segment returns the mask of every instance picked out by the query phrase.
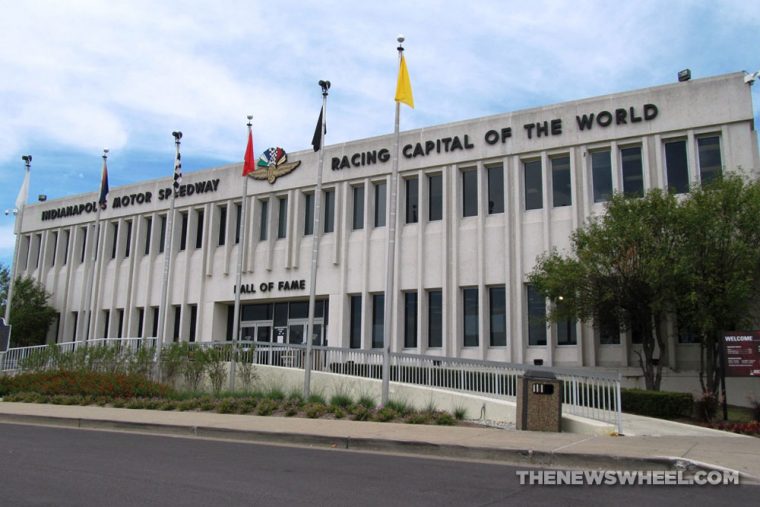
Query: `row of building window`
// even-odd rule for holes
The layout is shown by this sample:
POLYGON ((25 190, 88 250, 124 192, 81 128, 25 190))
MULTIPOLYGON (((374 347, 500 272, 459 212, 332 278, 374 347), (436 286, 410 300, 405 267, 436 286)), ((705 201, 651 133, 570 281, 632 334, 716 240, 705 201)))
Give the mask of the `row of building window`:
MULTIPOLYGON (((102 318, 99 327, 100 329, 95 338, 122 338, 125 331, 125 310, 120 308, 113 310, 101 310, 102 318), (114 312, 118 323, 116 328, 112 333, 111 324, 111 317, 114 312)), ((142 307, 137 307, 137 326, 136 333, 133 333, 133 337, 154 337, 158 336, 159 320, 159 307, 154 305, 150 309, 152 321, 151 334, 144 336, 145 326, 146 309, 142 307)), ((188 341, 194 342, 196 338, 198 308, 196 304, 192 304, 187 306, 190 312, 189 327, 187 334, 188 341)), ((181 305, 173 305, 174 320, 172 337, 175 342, 180 340, 180 328, 182 313, 181 305)), ((73 311, 72 316, 71 341, 77 341, 79 312, 73 311)), ((85 331, 83 336, 89 336, 89 322, 85 331)))
MULTIPOLYGON (((676 193, 687 192, 689 188, 687 140, 673 140, 664 142, 667 188, 676 193)), ((609 199, 613 192, 612 163, 611 149, 590 151, 591 183, 594 203, 603 202, 609 199)), ((623 193, 630 196, 644 196, 644 188, 642 150, 640 146, 619 148, 623 193)), ((571 206, 573 202, 570 155, 550 156, 553 207, 571 206)), ((719 136, 703 136, 697 138, 698 163, 701 183, 709 183, 722 173, 722 163, 719 136)), ((538 159, 523 162, 524 203, 526 211, 544 208, 542 162, 538 159)), ((504 173, 502 165, 486 166, 487 182, 488 214, 504 213, 504 173)), ((478 216, 478 173, 475 168, 461 169, 461 208, 463 217, 478 216)), ((427 222, 441 221, 443 213, 443 182, 441 173, 427 174, 427 222)), ((194 213, 196 230, 194 247, 199 250, 203 245, 204 209, 197 209, 178 213, 180 231, 179 252, 188 249, 189 213, 194 213)), ((418 177, 404 178, 405 221, 408 225, 420 221, 420 187, 418 177)), ((351 186, 352 210, 352 230, 359 230, 365 228, 365 184, 351 186)), ((386 181, 371 183, 374 199, 373 224, 376 228, 386 226, 386 181)), ((335 232, 335 189, 328 189, 323 192, 321 221, 323 233, 335 232)), ((288 196, 279 196, 277 200, 277 239, 287 238, 288 196)), ((313 235, 314 193, 303 193, 304 211, 303 236, 313 235)), ((259 210, 259 241, 267 241, 269 229, 269 199, 259 199, 257 203, 259 210)), ((225 245, 227 237, 227 205, 219 205, 218 210, 219 223, 217 245, 225 245)), ((40 265, 42 234, 37 234, 32 238, 27 236, 27 254, 36 249, 34 270, 40 265)), ((130 257, 133 220, 124 220, 124 228, 123 257, 130 257)), ((114 221, 110 226, 110 258, 117 258, 119 223, 114 221)), ((144 256, 150 253, 152 233, 152 219, 144 216, 145 226, 144 256)), ((159 253, 164 251, 167 223, 167 215, 159 215, 160 224, 159 253)), ((240 242, 241 204, 235 202, 235 244, 240 242)), ((86 240, 88 227, 80 227, 80 262, 84 262, 86 254, 86 240)), ((67 263, 70 232, 64 231, 62 265, 67 263)), ((59 232, 53 231, 51 265, 55 265, 59 232)))
MULTIPOLYGON (((487 287, 487 306, 489 329, 489 347, 507 346, 507 306, 505 285, 487 287)), ((481 331, 479 323, 479 289, 475 287, 466 287, 461 289, 462 303, 463 347, 479 347, 481 331)), ((546 300, 531 286, 527 284, 528 334, 528 346, 545 346, 547 342, 546 313, 546 300)), ((427 321, 426 348, 441 348, 443 344, 443 299, 441 290, 426 290, 423 296, 427 298, 427 321)), ((415 291, 405 291, 403 295, 403 336, 405 348, 418 348, 419 294, 415 291)), ((371 294, 369 318, 371 322, 371 345, 374 349, 383 347, 384 325, 384 294, 371 294)), ((362 295, 350 295, 349 346, 353 348, 361 348, 362 316, 362 295)), ((556 339, 558 345, 573 345, 577 344, 576 321, 564 320, 556 323, 556 339)))

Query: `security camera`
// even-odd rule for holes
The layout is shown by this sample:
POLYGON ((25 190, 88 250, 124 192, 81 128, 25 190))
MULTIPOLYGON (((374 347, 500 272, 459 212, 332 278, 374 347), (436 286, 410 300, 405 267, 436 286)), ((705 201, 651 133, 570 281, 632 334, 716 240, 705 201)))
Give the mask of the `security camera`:
POLYGON ((182 132, 180 131, 176 131, 172 132, 172 134, 178 142, 182 137, 182 132))
POLYGON ((760 71, 757 71, 753 73, 746 73, 744 77, 744 83, 747 84, 753 84, 755 80, 759 77, 760 77, 760 71))
POLYGON ((24 155, 23 157, 22 155, 22 160, 28 164, 29 163, 32 161, 32 156, 30 155, 24 155))

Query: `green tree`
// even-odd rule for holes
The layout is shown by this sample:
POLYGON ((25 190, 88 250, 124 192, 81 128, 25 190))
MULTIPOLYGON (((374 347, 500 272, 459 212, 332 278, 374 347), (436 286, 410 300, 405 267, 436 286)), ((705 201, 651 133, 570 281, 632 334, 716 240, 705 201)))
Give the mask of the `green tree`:
POLYGON ((11 304, 10 324, 12 325, 11 344, 16 347, 28 346, 44 344, 49 327, 56 318, 56 310, 48 304, 50 296, 45 290, 43 286, 30 278, 17 278, 14 285, 13 300, 11 304))
POLYGON ((677 317, 682 327, 686 326, 701 339, 700 381, 704 392, 717 393, 720 379, 720 362, 719 349, 723 332, 751 327, 757 312, 757 296, 760 285, 760 182, 747 180, 734 174, 705 187, 694 189, 688 199, 682 204, 685 232, 688 238, 682 258, 686 276, 682 295, 678 299, 677 317))
POLYGON ((8 292, 9 290, 10 272, 8 267, 0 264, 0 317, 4 317, 7 303, 8 292))
POLYGON ((673 303, 682 273, 678 258, 683 240, 679 223, 678 202, 674 196, 655 189, 641 199, 631 199, 617 194, 609 200, 605 215, 593 218, 585 226, 574 231, 571 237, 571 253, 564 256, 555 250, 539 257, 536 265, 529 278, 541 293, 553 301, 550 319, 577 318, 584 321, 615 322, 613 332, 631 329, 641 337, 642 345, 639 361, 647 389, 659 390, 663 365, 667 363, 667 340, 666 317, 676 308, 673 303), (660 357, 655 357, 658 348, 660 357))

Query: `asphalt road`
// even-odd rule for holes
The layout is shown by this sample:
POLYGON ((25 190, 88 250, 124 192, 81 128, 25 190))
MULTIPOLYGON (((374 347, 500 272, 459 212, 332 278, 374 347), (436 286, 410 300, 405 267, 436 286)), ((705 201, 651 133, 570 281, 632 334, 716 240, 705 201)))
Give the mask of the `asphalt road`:
POLYGON ((332 449, 318 449, 124 433, 24 425, 0 424, 0 506, 36 505, 75 506, 170 505, 195 506, 257 505, 270 506, 326 505, 331 506, 464 505, 645 505, 649 507, 659 505, 755 505, 760 495, 760 486, 600 487, 579 486, 561 487, 519 485, 515 470, 522 469, 504 465, 366 453, 332 449))

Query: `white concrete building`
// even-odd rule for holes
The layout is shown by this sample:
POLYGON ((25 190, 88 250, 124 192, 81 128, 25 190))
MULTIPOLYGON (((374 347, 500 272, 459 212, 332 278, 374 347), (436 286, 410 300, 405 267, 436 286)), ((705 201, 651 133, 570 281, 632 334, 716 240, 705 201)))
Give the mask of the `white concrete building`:
MULTIPOLYGON (((614 336, 582 324, 547 325, 537 317, 546 311, 545 302, 525 284, 537 256, 553 247, 568 247, 570 233, 592 214, 601 212, 611 191, 639 194, 657 186, 681 192, 721 171, 758 171, 760 164, 749 85, 736 73, 402 132, 395 283, 392 350, 523 363, 541 359, 545 365, 628 367, 634 365, 636 344, 629 334, 614 336)), ((250 181, 247 245, 240 245, 241 163, 185 174, 176 202, 176 225, 170 272, 166 340, 227 340, 231 337, 236 261, 240 248, 244 254, 241 322, 243 337, 301 342, 305 333, 317 154, 309 150, 289 154, 288 162, 300 161, 300 167, 274 181, 250 181)), ((171 174, 164 178, 111 189, 108 208, 102 215, 96 262, 92 264, 97 194, 84 194, 27 206, 24 212, 17 274, 35 277, 51 292, 60 316, 49 337, 58 342, 85 339, 88 274, 94 269, 93 301, 95 310, 90 337, 157 336, 171 174)), ((388 198, 393 138, 389 135, 325 147, 323 226, 317 283, 319 335, 331 346, 370 348, 382 345, 388 198)), ((699 345, 673 340, 669 366, 675 369, 695 369, 699 345)))

